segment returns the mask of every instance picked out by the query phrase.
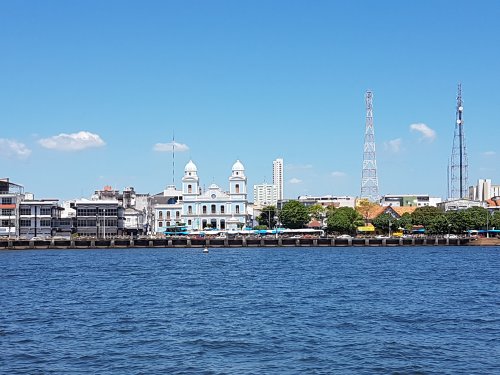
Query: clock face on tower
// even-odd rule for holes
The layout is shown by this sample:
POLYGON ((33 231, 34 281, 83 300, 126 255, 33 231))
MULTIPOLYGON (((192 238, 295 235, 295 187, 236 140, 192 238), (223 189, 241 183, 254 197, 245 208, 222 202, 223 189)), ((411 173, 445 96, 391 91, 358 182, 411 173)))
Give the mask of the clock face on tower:
POLYGON ((216 197, 215 193, 214 195, 213 193, 211 196, 212 199, 215 199, 216 197))

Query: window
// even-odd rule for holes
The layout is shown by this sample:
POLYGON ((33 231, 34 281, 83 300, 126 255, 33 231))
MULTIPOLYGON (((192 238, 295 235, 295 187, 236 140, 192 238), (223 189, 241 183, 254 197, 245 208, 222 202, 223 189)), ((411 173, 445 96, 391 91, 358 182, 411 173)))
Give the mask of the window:
POLYGON ((20 222, 20 226, 23 227, 30 227, 31 225, 31 220, 21 219, 20 222))
POLYGON ((170 215, 171 217, 170 212, 171 211, 167 211, 166 214, 166 219, 169 220, 170 220, 170 215))
POLYGON ((2 204, 12 204, 12 198, 10 197, 4 198, 6 197, 2 198, 2 204))
POLYGON ((220 208, 220 213, 223 214, 225 213, 225 208, 222 204, 220 208))
POLYGON ((24 207, 22 208, 20 208, 20 215, 31 215, 31 207, 26 208, 24 207))
POLYGON ((211 213, 214 214, 216 213, 216 206, 217 205, 213 204, 211 206, 211 213))
POLYGON ((175 214, 177 220, 178 219, 180 218, 180 212, 178 211, 176 211, 176 216, 175 214))
POLYGON ((235 186, 235 191, 236 193, 240 193, 240 186, 241 185, 237 184, 235 186))
POLYGON ((192 221, 190 220, 188 220, 188 225, 192 225, 192 221))
POLYGON ((220 222, 220 228, 221 230, 225 230, 226 229, 225 220, 222 219, 220 222))
POLYGON ((207 214, 207 206, 204 205, 202 210, 203 214, 207 214))
POLYGON ((41 219, 40 222, 40 226, 43 227, 50 227, 51 225, 51 220, 49 219, 41 219))
POLYGON ((240 213, 240 209, 239 205, 236 205, 235 209, 235 213, 238 214, 240 213))
POLYGON ((192 206, 188 206, 188 214, 192 214, 192 206))
POLYGON ((159 220, 162 220, 163 218, 163 212, 161 211, 160 210, 158 216, 159 220))
POLYGON ((13 215, 13 210, 11 209, 2 209, 2 215, 5 216, 9 216, 13 215))
POLYGON ((192 186, 190 183, 188 186, 188 193, 192 193, 192 186))
POLYGON ((158 226, 161 227, 163 227, 163 223, 164 222, 160 221, 158 226))
POLYGON ((40 215, 51 215, 51 208, 42 207, 41 209, 40 207, 40 215))

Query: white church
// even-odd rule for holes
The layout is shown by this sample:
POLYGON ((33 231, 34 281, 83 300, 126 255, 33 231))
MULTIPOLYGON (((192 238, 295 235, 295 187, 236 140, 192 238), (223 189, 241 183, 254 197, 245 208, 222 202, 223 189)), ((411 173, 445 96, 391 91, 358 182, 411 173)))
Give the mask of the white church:
POLYGON ((186 225, 189 230, 201 230, 206 228, 210 228, 222 230, 233 230, 244 227, 247 221, 247 179, 245 175, 245 168, 241 162, 237 160, 232 167, 231 175, 229 178, 229 191, 223 191, 218 185, 214 184, 210 185, 206 191, 201 190, 197 167, 192 161, 188 162, 184 170, 184 176, 182 179, 182 220, 186 225))

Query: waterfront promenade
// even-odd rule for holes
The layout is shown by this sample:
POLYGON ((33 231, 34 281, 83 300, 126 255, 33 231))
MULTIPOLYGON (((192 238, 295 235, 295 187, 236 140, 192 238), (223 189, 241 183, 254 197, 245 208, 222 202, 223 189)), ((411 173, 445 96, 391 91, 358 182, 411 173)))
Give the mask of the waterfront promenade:
POLYGON ((79 239, 65 240, 57 239, 35 240, 0 240, 0 250, 45 249, 81 249, 144 248, 194 248, 217 247, 223 248, 250 247, 362 247, 409 246, 460 246, 465 245, 500 246, 500 239, 489 239, 453 238, 432 237, 418 238, 354 238, 350 239, 340 238, 230 238, 196 238, 176 237, 178 238, 160 239, 155 238, 147 239, 79 239))

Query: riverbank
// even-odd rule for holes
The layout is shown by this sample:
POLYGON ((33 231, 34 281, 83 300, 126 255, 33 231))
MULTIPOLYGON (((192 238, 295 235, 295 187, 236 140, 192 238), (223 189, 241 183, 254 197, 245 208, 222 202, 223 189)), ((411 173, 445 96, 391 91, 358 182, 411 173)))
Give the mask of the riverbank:
POLYGON ((59 239, 35 240, 0 240, 0 250, 47 249, 90 249, 101 248, 105 249, 120 248, 193 248, 216 247, 334 247, 362 246, 373 247, 398 246, 460 246, 465 245, 496 246, 500 245, 500 239, 481 239, 475 240, 468 238, 440 238, 436 237, 418 238, 349 238, 277 238, 203 238, 195 239, 180 237, 181 238, 159 239, 83 239, 63 240, 59 239))

